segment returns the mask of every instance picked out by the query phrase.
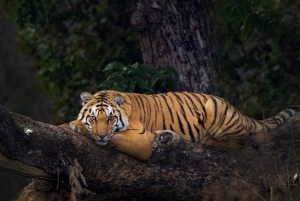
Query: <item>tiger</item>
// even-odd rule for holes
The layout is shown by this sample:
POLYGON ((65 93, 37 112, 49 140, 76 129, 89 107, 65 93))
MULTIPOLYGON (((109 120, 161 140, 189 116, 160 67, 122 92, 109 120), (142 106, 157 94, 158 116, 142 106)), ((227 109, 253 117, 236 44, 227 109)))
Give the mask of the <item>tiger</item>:
POLYGON ((114 147, 118 150, 141 160, 148 160, 152 154, 152 145, 156 132, 160 130, 164 131, 172 131, 179 135, 183 139, 193 142, 199 142, 208 145, 227 148, 242 148, 248 135, 252 133, 266 132, 278 127, 295 114, 298 112, 292 109, 285 109, 273 117, 263 120, 255 120, 243 115, 234 107, 224 99, 216 96, 201 93, 183 92, 171 92, 148 95, 136 93, 128 93, 109 90, 104 90, 93 94, 86 92, 81 93, 82 107, 76 120, 69 123, 70 128, 83 135, 92 137, 98 145, 103 146, 108 145, 114 147))

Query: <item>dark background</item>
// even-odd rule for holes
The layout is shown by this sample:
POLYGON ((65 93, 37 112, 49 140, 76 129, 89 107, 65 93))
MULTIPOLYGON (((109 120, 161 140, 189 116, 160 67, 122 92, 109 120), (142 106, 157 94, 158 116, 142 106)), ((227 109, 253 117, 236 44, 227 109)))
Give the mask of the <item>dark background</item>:
MULTIPOLYGON (((30 59, 19 52, 16 45, 17 32, 12 23, 6 18, 0 15, 0 28, 1 32, 0 43, 0 105, 4 106, 15 112, 28 116, 35 120, 51 123, 51 101, 48 96, 42 93, 38 88, 36 76, 36 71, 32 66, 30 59)), ((6 171, 0 170, 0 200, 2 201, 13 200, 14 196, 18 194, 21 189, 29 183, 31 179, 26 178, 6 171)))
MULTIPOLYGON (((96 92, 103 81, 115 73, 119 75, 123 73, 123 67, 120 71, 102 72, 106 65, 112 61, 122 62, 128 66, 136 62, 143 62, 138 33, 134 32, 130 24, 130 3, 118 0, 85 1, 81 0, 60 1, 52 0, 47 1, 35 0, 14 1, 2 0, 0 4, 0 33, 0 104, 14 111, 28 116, 35 120, 55 124, 66 122, 75 118, 79 108, 79 94, 83 91, 96 92)), ((294 105, 299 107, 300 75, 300 0, 286 0, 282 1, 264 0, 214 0, 211 12, 213 19, 211 27, 214 31, 214 38, 216 47, 215 64, 218 76, 220 95, 228 100, 244 114, 254 118, 261 119, 276 113, 282 109, 294 105)), ((1 171, 0 176, 0 200, 10 200, 25 185, 31 180, 1 171)), ((120 82, 122 76, 117 76, 112 82, 120 82)))

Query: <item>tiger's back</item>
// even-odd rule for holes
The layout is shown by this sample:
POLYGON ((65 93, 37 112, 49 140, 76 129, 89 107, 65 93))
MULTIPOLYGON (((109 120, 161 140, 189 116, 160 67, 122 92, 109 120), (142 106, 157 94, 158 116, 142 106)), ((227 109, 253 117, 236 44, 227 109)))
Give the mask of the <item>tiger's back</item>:
POLYGON ((284 110, 274 117, 261 121, 252 119, 241 114, 238 110, 225 100, 215 96, 204 94, 185 92, 170 92, 165 94, 147 95, 131 93, 126 94, 131 100, 134 113, 134 118, 139 118, 139 121, 149 130, 153 132, 157 130, 171 130, 178 134, 185 139, 194 142, 200 142, 212 145, 226 147, 240 147, 249 133, 253 133, 264 132, 279 126, 296 113, 293 109, 288 109, 284 110))
POLYGON ((171 130, 175 132, 180 135, 184 139, 196 142, 200 141, 199 134, 204 132, 202 125, 204 121, 204 117, 206 116, 204 106, 205 103, 209 97, 206 95, 197 95, 190 93, 170 93, 162 94, 149 95, 137 94, 133 93, 127 94, 130 99, 132 103, 132 109, 134 112, 134 118, 139 120, 147 129, 153 132, 157 130, 171 130))

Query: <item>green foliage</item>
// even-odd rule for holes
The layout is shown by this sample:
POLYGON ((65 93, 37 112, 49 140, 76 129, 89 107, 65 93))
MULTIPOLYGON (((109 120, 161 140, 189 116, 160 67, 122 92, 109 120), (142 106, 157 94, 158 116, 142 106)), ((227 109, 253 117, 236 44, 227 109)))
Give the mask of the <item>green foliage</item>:
MULTIPOLYGON (((0 9, 6 12, 19 29, 18 45, 22 51, 30 55, 33 59, 36 67, 43 83, 43 88, 50 92, 56 100, 55 105, 56 117, 61 117, 61 122, 74 118, 79 108, 78 97, 83 90, 93 92, 105 88, 111 88, 126 91, 131 91, 149 93, 177 89, 170 75, 176 75, 171 68, 163 68, 158 71, 154 71, 145 65, 137 63, 130 65, 125 64, 137 62, 141 62, 141 57, 138 37, 131 28, 128 3, 118 0, 89 1, 25 0, 3 0, 0 9), (111 61, 118 61, 122 63, 113 63, 107 64, 111 61)), ((300 51, 299 47, 300 41, 300 2, 296 0, 226 0, 214 0, 215 14, 214 12, 215 37, 217 44, 219 62, 222 66, 218 70, 220 85, 225 97, 238 107, 243 113, 256 117, 261 117, 263 109, 282 107, 299 102, 300 80, 300 51)))
POLYGON ((161 92, 172 91, 178 91, 178 86, 174 78, 179 76, 178 75, 175 69, 171 67, 162 67, 156 70, 145 64, 134 63, 133 65, 125 65, 119 62, 110 62, 103 70, 106 74, 105 79, 99 86, 100 89, 111 89, 119 91, 133 92, 148 93, 148 94, 161 92))
POLYGON ((97 87, 104 78, 103 67, 112 60, 116 60, 126 63, 141 62, 141 55, 138 38, 132 29, 130 23, 130 18, 127 4, 118 0, 104 1, 63 1, 51 0, 47 1, 43 0, 27 0, 15 1, 5 0, 1 7, 15 23, 19 30, 18 45, 21 51, 29 55, 33 58, 35 66, 41 78, 42 88, 48 91, 54 98, 54 110, 57 121, 63 122, 75 118, 80 106, 79 101, 79 94, 83 91, 95 92, 99 90, 97 87))
POLYGON ((300 49, 298 48, 300 44, 300 14, 299 10, 300 6, 300 2, 296 0, 278 1, 280 0, 231 0, 227 1, 215 0, 215 15, 217 24, 216 29, 218 45, 218 55, 222 66, 218 69, 220 77, 220 85, 226 97, 230 99, 244 113, 256 117, 262 117, 262 113, 271 108, 278 108, 273 113, 289 105, 299 103, 300 99, 299 95, 300 87, 300 49))

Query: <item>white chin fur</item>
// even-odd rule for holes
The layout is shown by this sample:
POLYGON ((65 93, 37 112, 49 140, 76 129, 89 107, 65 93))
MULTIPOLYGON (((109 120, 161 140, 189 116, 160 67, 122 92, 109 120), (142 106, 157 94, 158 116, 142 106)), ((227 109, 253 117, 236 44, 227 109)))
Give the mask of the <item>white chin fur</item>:
POLYGON ((101 146, 106 146, 108 142, 109 141, 96 141, 97 144, 101 146))

